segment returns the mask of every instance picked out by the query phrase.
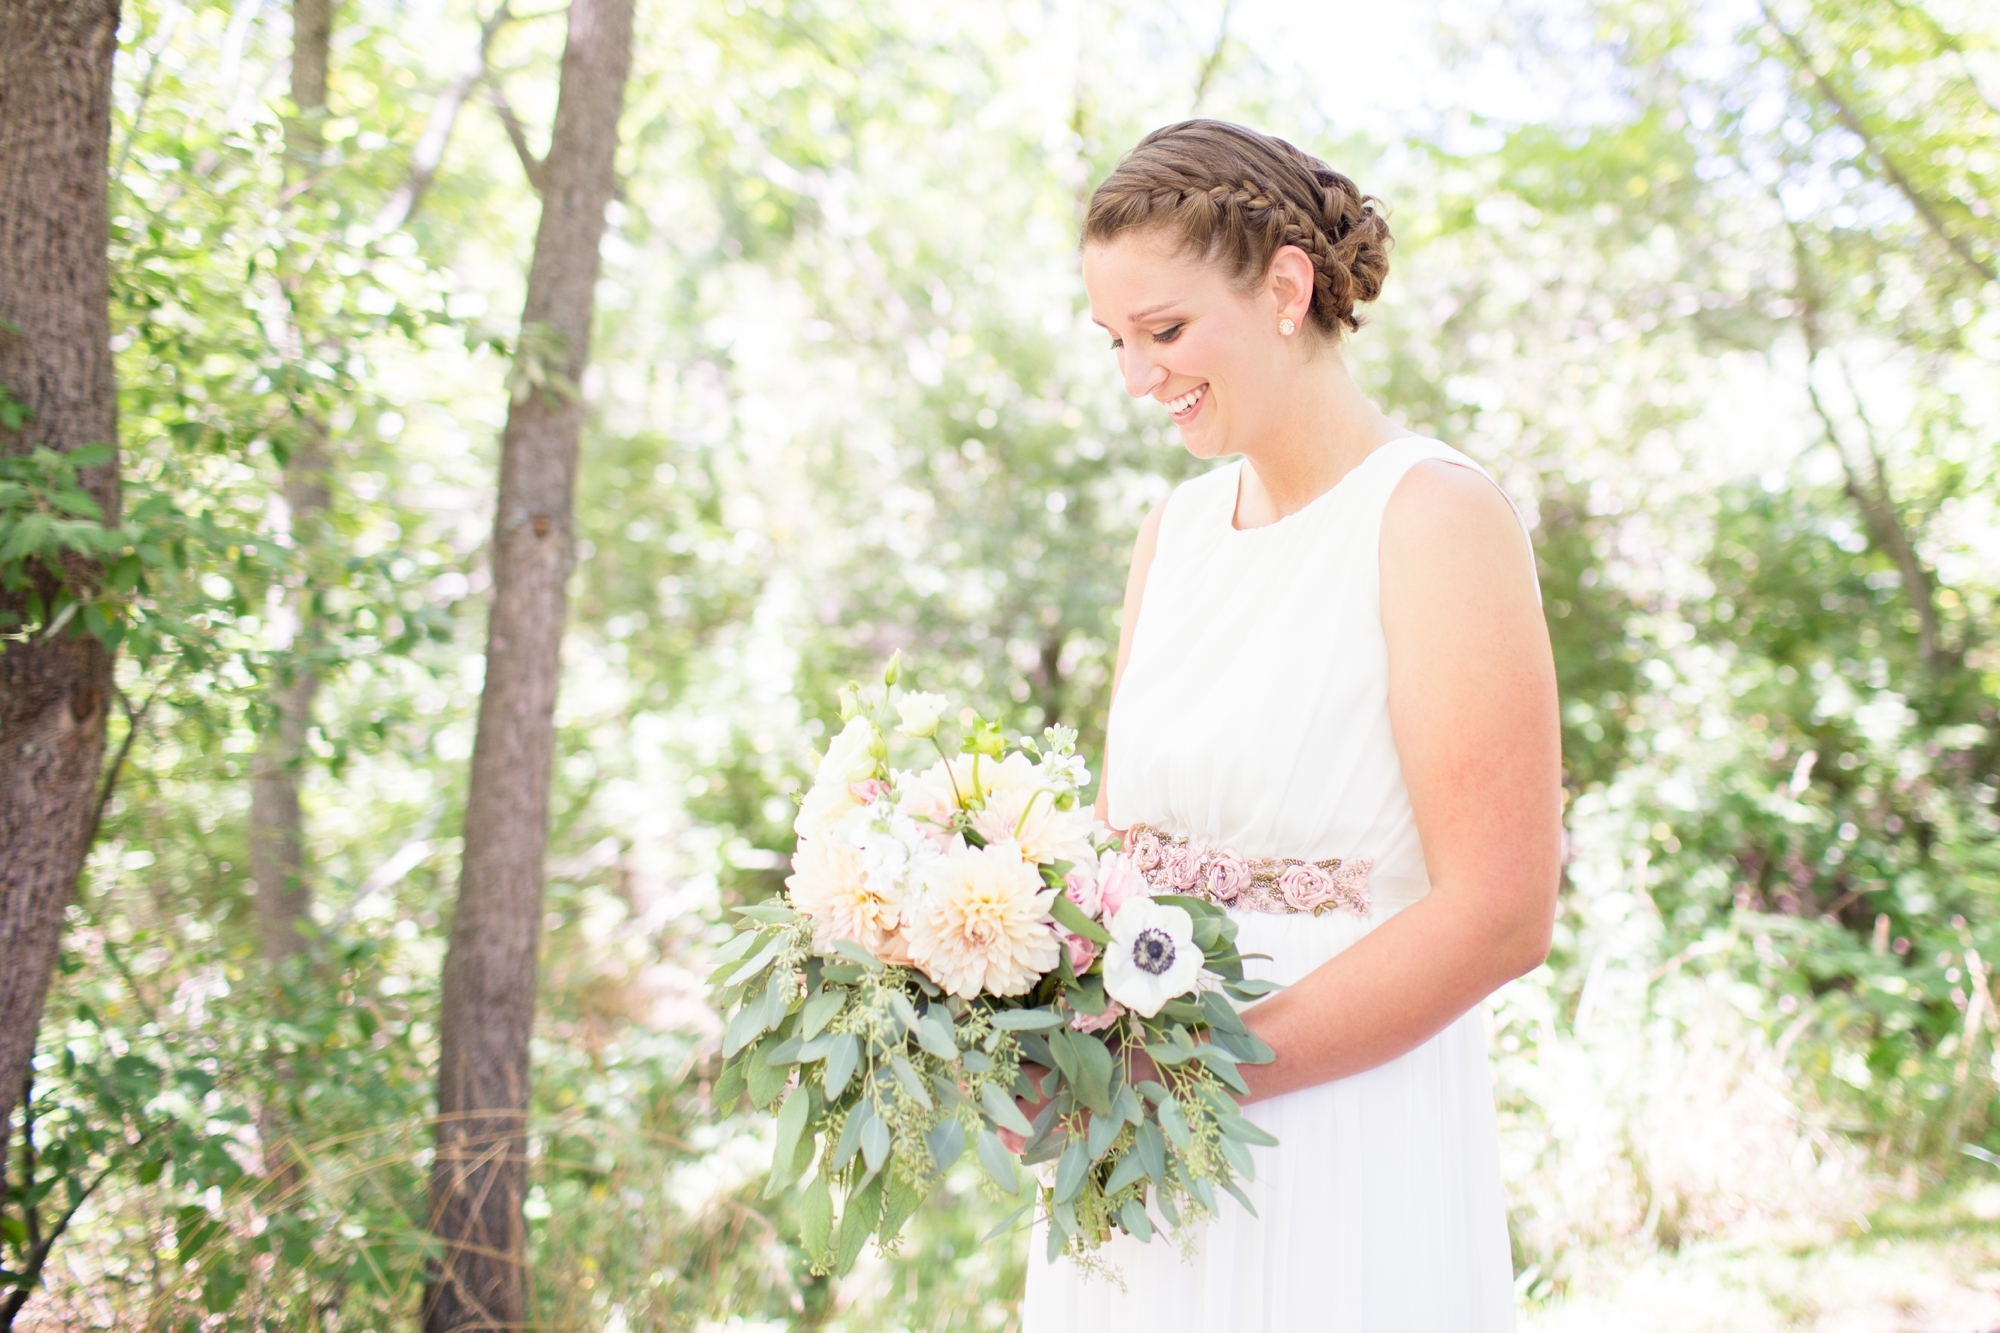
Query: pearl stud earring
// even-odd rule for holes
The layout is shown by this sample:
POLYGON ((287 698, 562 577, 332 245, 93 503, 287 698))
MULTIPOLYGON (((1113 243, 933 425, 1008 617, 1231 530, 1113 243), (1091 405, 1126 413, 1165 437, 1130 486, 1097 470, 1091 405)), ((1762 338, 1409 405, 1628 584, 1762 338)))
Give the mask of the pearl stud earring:
POLYGON ((1284 336, 1289 336, 1294 333, 1296 327, 1293 321, 1288 317, 1281 317, 1278 323, 1279 332, 1284 336))

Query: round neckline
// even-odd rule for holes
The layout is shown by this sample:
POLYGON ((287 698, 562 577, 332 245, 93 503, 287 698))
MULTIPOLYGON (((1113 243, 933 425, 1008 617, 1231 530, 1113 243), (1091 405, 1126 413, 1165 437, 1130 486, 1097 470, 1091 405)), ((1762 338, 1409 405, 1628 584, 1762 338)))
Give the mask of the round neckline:
POLYGON ((1223 527, 1231 534, 1242 536, 1272 531, 1306 514, 1336 494, 1354 476, 1384 452, 1406 441, 1427 440, 1422 435, 1410 434, 1386 441, 1373 449, 1338 478, 1333 484, 1295 511, 1281 516, 1269 523, 1249 528, 1238 528, 1234 521, 1235 512, 1240 505, 1242 476, 1248 461, 1246 457, 1239 457, 1234 466, 1235 475, 1228 490, 1229 503, 1224 515, 1223 527))

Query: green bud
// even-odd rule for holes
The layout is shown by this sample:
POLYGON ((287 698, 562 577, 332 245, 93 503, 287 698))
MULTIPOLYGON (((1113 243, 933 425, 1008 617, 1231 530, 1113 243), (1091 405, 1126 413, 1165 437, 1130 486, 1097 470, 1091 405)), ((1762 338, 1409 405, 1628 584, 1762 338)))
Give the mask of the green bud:
POLYGON ((883 676, 884 684, 888 686, 895 686, 898 682, 900 675, 900 650, 897 650, 886 667, 883 676))

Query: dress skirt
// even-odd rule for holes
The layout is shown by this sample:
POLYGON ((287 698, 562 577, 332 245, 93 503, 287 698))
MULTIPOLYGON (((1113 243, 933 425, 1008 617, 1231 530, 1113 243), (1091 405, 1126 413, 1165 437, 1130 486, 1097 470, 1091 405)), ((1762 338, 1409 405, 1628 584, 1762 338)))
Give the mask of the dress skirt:
MULTIPOLYGON (((1254 1217, 1225 1195, 1218 1215, 1195 1230, 1187 1255, 1163 1232, 1146 1244, 1120 1232, 1100 1253, 1122 1280, 1082 1273, 1066 1260, 1046 1262, 1046 1238, 1038 1229, 1032 1242, 1023 1312, 1023 1333, 1122 1330, 1162 1333, 1497 1333, 1514 1328, 1512 1267, 1499 1168, 1497 1132, 1483 1011, 1474 1010, 1404 1056, 1364 1073, 1254 1104, 1246 1114, 1280 1143, 1252 1149, 1257 1178, 1243 1187, 1257 1209, 1254 1217)), ((1295 982, 1384 920, 1380 906, 1369 920, 1341 912, 1319 916, 1234 912, 1241 951, 1271 956, 1249 965, 1250 975, 1295 982)))

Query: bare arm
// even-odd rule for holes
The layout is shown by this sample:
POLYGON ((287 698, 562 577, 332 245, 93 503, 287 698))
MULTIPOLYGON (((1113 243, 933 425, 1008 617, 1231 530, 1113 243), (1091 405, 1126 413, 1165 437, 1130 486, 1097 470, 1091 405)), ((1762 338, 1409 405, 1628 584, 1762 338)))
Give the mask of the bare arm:
POLYGON ((1389 501, 1381 536, 1381 606, 1389 660, 1391 721, 1432 883, 1430 893, 1305 978, 1246 1012, 1247 1024, 1277 1052, 1274 1064, 1241 1067, 1255 1101, 1362 1072, 1418 1047, 1506 981, 1537 967, 1547 954, 1560 869, 1561 805, 1559 728, 1552 657, 1535 589, 1531 553, 1508 503, 1487 480, 1466 468, 1432 460, 1413 467, 1389 501))
MULTIPOLYGON (((1115 665, 1112 696, 1114 700, 1129 658, 1134 630, 1138 622, 1148 573, 1157 548, 1158 531, 1167 501, 1163 501, 1151 510, 1143 521, 1136 541, 1123 604, 1119 643, 1115 665)), ((1096 818, 1108 824, 1108 745, 1101 769, 1095 808, 1096 818)))

